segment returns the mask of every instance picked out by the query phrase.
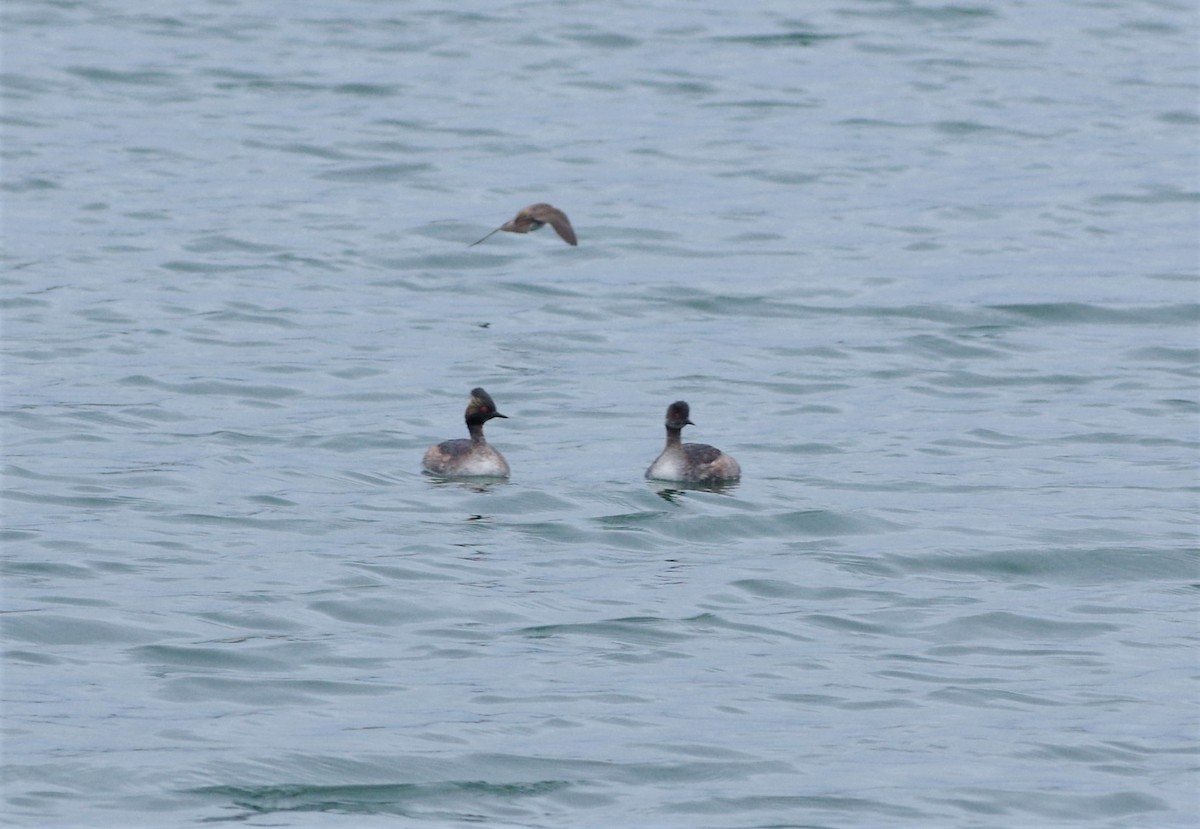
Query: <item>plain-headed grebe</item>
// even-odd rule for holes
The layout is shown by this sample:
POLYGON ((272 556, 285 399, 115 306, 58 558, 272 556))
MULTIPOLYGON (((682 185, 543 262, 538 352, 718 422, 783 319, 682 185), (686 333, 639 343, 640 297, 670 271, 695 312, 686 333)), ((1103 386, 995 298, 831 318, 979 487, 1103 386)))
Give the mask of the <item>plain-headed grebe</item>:
POLYGON ((741 474, 739 465, 733 458, 715 447, 705 444, 681 443, 681 434, 683 427, 694 423, 689 419, 690 409, 687 402, 677 401, 669 406, 666 413, 666 446, 646 472, 646 478, 670 481, 700 483, 738 480, 741 474))
POLYGON ((565 213, 549 204, 540 203, 529 206, 518 212, 514 218, 469 246, 476 246, 497 232, 504 231, 523 234, 536 230, 549 223, 563 240, 571 246, 577 246, 576 235, 565 213))
POLYGON ((423 461, 424 469, 435 474, 451 476, 508 477, 511 469, 504 457, 487 443, 483 433, 483 424, 494 417, 507 418, 498 412, 490 395, 483 389, 477 387, 471 391, 471 397, 465 412, 465 418, 470 438, 449 440, 430 447, 425 454, 423 461))

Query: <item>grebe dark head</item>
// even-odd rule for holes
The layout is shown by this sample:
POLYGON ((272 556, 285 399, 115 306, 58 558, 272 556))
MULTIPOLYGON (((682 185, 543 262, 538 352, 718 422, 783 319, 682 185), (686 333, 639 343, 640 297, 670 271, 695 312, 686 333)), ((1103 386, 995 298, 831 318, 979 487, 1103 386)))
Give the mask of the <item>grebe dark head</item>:
POLYGON ((690 408, 688 403, 684 401, 676 401, 668 407, 666 415, 666 425, 668 429, 680 430, 686 425, 695 425, 690 419, 690 408))
POLYGON ((475 424, 481 426, 489 420, 496 417, 508 419, 506 415, 499 413, 491 396, 482 387, 477 387, 471 390, 471 398, 466 409, 465 418, 468 426, 475 424))

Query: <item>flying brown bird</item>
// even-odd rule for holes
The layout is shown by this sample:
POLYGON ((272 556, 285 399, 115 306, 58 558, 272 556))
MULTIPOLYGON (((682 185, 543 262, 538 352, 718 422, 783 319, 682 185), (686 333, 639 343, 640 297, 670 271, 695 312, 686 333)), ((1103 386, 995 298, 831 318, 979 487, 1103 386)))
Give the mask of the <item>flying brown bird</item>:
POLYGON ((514 218, 469 246, 478 245, 496 232, 503 231, 518 233, 526 233, 536 230, 549 223, 563 240, 571 246, 577 246, 576 236, 566 215, 560 210, 547 203, 537 203, 520 210, 514 218))

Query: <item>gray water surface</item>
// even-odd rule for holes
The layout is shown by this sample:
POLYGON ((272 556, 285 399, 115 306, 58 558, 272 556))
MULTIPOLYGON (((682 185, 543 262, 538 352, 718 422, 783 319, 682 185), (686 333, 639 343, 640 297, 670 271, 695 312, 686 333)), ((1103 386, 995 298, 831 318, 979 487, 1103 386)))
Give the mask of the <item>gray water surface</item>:
POLYGON ((15 2, 5 5, 3 142, 4 820, 13 826, 165 826, 230 821, 251 826, 742 827, 1188 827, 1198 814, 1196 449, 1200 443, 1196 9, 1187 3, 660 3, 233 2, 174 8, 125 1, 15 2), (479 384, 509 417, 486 428, 514 470, 509 482, 437 482, 419 471, 428 444, 465 435, 461 411, 479 384), (661 448, 663 411, 676 398, 691 402, 690 439, 717 445, 740 460, 744 480, 720 491, 647 483, 641 474, 661 448), (581 243, 570 249, 548 229, 467 245, 531 202, 551 201, 569 213, 581 243))

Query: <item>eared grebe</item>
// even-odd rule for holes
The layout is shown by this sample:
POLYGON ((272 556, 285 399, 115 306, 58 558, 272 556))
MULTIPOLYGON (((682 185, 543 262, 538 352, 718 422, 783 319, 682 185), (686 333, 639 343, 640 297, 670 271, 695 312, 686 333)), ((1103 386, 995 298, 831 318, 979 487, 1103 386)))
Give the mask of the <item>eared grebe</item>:
POLYGON ((646 478, 671 481, 699 483, 739 480, 740 468, 734 458, 707 444, 681 443, 681 434, 683 427, 693 423, 689 418, 690 411, 688 403, 679 400, 669 406, 666 413, 666 446, 646 472, 646 478))
POLYGON ((523 234, 540 228, 548 222, 563 240, 571 246, 577 246, 576 235, 566 215, 560 210, 546 203, 537 203, 529 206, 518 212, 514 218, 469 246, 478 245, 496 232, 503 231, 523 234))
POLYGON ((471 397, 465 412, 465 419, 471 439, 452 439, 428 448, 423 460, 423 468, 431 473, 452 476, 509 477, 510 467, 504 457, 487 443, 483 433, 483 424, 494 417, 507 418, 498 412, 490 395, 483 389, 477 387, 471 391, 471 397))

